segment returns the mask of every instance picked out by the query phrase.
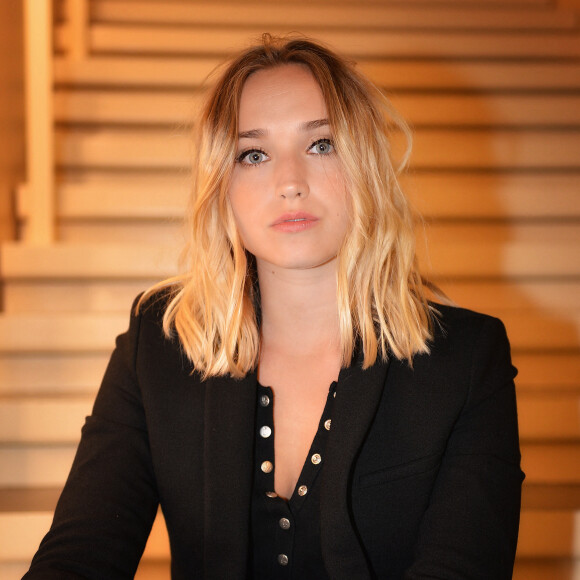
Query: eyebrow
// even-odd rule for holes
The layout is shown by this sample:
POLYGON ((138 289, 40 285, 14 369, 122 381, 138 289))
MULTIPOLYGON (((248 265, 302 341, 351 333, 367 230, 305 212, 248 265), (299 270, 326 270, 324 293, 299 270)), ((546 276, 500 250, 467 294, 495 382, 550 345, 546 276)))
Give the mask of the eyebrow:
MULTIPOLYGON (((319 119, 301 123, 298 128, 302 131, 308 131, 320 128, 329 125, 328 119, 319 119)), ((249 139, 258 138, 266 136, 267 131, 263 129, 254 129, 247 131, 241 132, 237 135, 239 139, 249 139)))

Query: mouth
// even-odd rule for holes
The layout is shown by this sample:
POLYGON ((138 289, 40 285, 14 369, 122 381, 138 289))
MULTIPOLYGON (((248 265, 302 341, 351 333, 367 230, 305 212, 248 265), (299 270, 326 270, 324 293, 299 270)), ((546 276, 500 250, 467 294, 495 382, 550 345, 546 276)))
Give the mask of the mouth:
POLYGON ((317 217, 304 212, 294 212, 281 215, 270 225, 275 230, 287 233, 294 233, 306 230, 315 225, 318 221, 317 217))
POLYGON ((298 212, 294 213, 290 213, 284 214, 277 218, 271 225, 276 226, 287 223, 313 222, 318 221, 318 218, 310 214, 303 212, 298 212))

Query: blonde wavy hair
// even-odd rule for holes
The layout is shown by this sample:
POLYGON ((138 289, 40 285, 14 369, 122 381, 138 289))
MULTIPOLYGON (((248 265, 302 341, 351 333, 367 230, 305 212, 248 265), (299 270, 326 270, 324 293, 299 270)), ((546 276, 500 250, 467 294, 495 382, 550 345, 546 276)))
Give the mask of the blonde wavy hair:
POLYGON ((407 164, 411 142, 411 131, 380 91, 349 62, 322 45, 302 37, 277 38, 264 34, 261 43, 245 50, 226 63, 209 92, 196 124, 192 185, 186 224, 188 237, 181 261, 181 274, 153 286, 141 298, 140 304, 164 288, 168 299, 163 320, 164 333, 169 336, 176 332, 184 351, 203 378, 227 374, 240 378, 257 366, 260 352, 259 290, 254 257, 244 250, 227 196, 236 154, 240 97, 246 80, 255 72, 291 64, 299 64, 308 68, 322 91, 334 144, 345 174, 351 203, 350 227, 338 255, 337 293, 343 366, 349 366, 357 343, 364 354, 363 369, 372 366, 378 356, 385 361, 389 355, 411 362, 413 354, 428 352, 433 312, 426 298, 425 285, 418 270, 416 255, 413 214, 398 182, 398 174, 407 164), (398 165, 394 163, 391 142, 396 133, 406 138, 407 147, 398 165))

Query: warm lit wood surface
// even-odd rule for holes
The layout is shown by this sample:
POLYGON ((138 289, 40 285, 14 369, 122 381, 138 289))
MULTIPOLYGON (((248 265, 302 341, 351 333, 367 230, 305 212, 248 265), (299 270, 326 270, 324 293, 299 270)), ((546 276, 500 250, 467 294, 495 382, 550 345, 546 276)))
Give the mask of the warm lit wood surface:
MULTIPOLYGON (((402 181, 413 203, 426 219, 417 223, 419 253, 427 273, 460 305, 497 315, 506 323, 518 372, 517 384, 525 482, 516 580, 576 580, 579 574, 580 500, 580 32, 578 15, 548 0, 409 0, 402 2, 335 0, 332 9, 303 0, 258 4, 242 1, 87 0, 88 35, 82 36, 84 23, 71 23, 74 3, 55 0, 57 53, 54 59, 55 243, 44 247, 20 243, 4 244, 0 250, 3 313, 0 317, 0 516, 0 579, 17 580, 49 524, 54 503, 68 472, 84 418, 89 411, 117 332, 125 330, 132 298, 158 278, 174 273, 183 214, 189 187, 190 123, 199 106, 201 85, 225 54, 267 30, 301 29, 352 55, 415 128, 413 174, 402 181)), ((136 579, 169 580, 167 538, 159 519, 136 579)), ((17 201, 18 227, 25 238, 40 210, 32 191, 23 187, 17 201)))

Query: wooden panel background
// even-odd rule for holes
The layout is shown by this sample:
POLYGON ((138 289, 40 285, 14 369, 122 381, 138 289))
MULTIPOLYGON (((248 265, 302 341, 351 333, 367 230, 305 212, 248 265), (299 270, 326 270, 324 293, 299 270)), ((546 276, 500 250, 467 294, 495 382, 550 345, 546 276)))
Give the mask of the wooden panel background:
MULTIPOLYGON (((233 49, 246 44, 263 31, 301 30, 349 54, 388 95, 415 128, 415 143, 411 174, 404 178, 405 189, 425 220, 417 224, 419 252, 426 271, 458 304, 501 317, 507 326, 519 375, 517 383, 525 481, 520 544, 514 578, 566 580, 577 578, 580 529, 580 39, 576 0, 433 0, 398 2, 386 0, 264 3, 188 0, 89 0, 86 36, 70 22, 80 3, 63 0, 55 3, 54 120, 57 171, 56 196, 58 238, 53 245, 3 244, 0 255, 6 309, 0 318, 0 461, 5 468, 0 479, 0 575, 16 578, 49 522, 50 513, 69 466, 84 415, 88 412, 116 333, 124 329, 132 296, 158 278, 173 273, 180 240, 180 221, 188 191, 189 120, 199 101, 200 87, 208 73, 233 49), (22 531, 3 535, 2 528, 22 531)), ((144 579, 167 578, 168 543, 159 519, 138 577, 144 579)), ((24 192, 19 201, 20 225, 24 233, 35 208, 24 192)))

